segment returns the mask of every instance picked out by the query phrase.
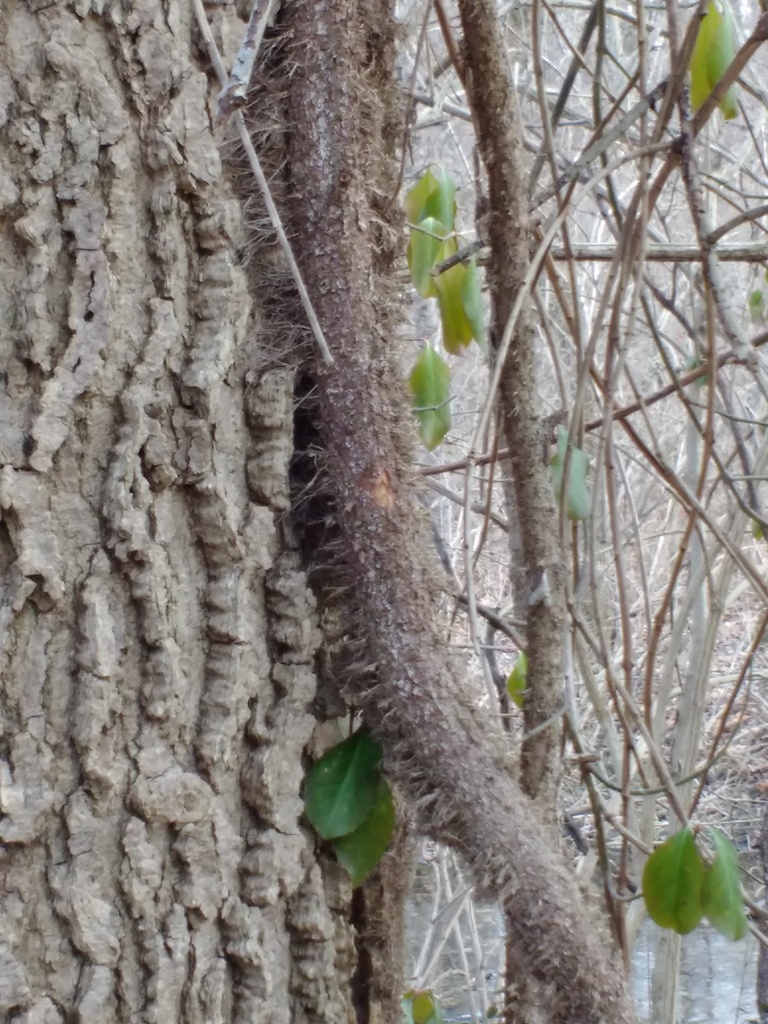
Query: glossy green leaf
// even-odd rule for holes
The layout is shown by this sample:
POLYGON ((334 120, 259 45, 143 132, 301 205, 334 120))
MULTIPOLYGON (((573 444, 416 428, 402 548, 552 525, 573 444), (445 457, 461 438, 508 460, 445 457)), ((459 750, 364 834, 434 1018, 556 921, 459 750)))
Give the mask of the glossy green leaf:
POLYGON ((307 777, 305 789, 305 808, 308 819, 322 838, 332 839, 352 833, 364 820, 374 803, 380 779, 379 765, 383 750, 366 727, 362 727, 351 736, 327 752, 312 768, 307 777))
POLYGON ((702 888, 702 903, 703 911, 709 921, 722 935, 733 941, 743 938, 747 931, 747 923, 741 891, 738 855, 731 841, 719 830, 709 828, 709 834, 716 850, 716 857, 705 876, 702 888))
POLYGON ((522 708, 524 700, 524 692, 526 688, 528 661, 525 651, 520 651, 515 664, 507 679, 507 691, 510 697, 517 706, 522 708))
POLYGON ((412 228, 407 251, 407 260, 413 285, 423 298, 436 297, 438 293, 435 281, 431 274, 434 265, 439 259, 446 258, 443 254, 445 249, 444 238, 446 231, 442 224, 435 218, 426 218, 412 228))
POLYGON ((377 866, 388 847, 392 837, 395 823, 395 808, 391 790, 386 780, 380 775, 373 804, 362 823, 352 832, 333 841, 333 847, 338 859, 348 872, 355 887, 359 886, 377 866))
POLYGON ((416 991, 410 990, 403 999, 402 1004, 404 1017, 408 1024, 444 1024, 444 1017, 438 999, 432 991, 416 991))
POLYGON ((464 264, 459 263, 438 276, 435 280, 438 292, 438 298, 441 320, 443 345, 448 353, 455 354, 462 354, 464 349, 470 344, 474 336, 473 327, 465 311, 463 291, 467 270, 464 264))
MULTIPOLYGON (((590 517, 592 507, 592 499, 587 480, 590 466, 588 457, 582 449, 573 446, 568 461, 567 499, 566 508, 568 518, 572 520, 584 520, 590 517)), ((557 451, 550 461, 556 498, 560 500, 563 482, 563 474, 569 443, 569 435, 564 427, 558 426, 557 451)))
POLYGON ((433 174, 432 169, 428 169, 415 185, 406 194, 404 202, 407 219, 412 224, 418 224, 426 218, 434 218, 443 225, 446 235, 454 230, 456 207, 456 187, 452 176, 443 170, 433 174))
POLYGON ((425 445, 430 450, 437 446, 444 438, 451 425, 450 394, 450 370, 447 364, 429 344, 422 350, 409 379, 410 388, 414 398, 415 412, 419 422, 420 434, 425 445))
POLYGON ((685 828, 667 839, 649 857, 643 873, 643 894, 648 912, 653 921, 662 927, 670 928, 681 934, 686 934, 695 928, 703 916, 702 889, 706 868, 697 848, 690 828, 685 828))
POLYGON ((472 257, 466 264, 466 271, 462 286, 462 300, 465 313, 472 330, 474 338, 482 347, 485 343, 484 313, 480 277, 476 259, 472 257))
MULTIPOLYGON (((712 0, 700 25, 690 64, 691 80, 691 103, 693 111, 697 111, 720 80, 737 52, 736 32, 732 14, 726 0, 719 0, 721 8, 712 0)), ((739 113, 735 83, 728 90, 719 105, 726 119, 734 118, 739 113)))

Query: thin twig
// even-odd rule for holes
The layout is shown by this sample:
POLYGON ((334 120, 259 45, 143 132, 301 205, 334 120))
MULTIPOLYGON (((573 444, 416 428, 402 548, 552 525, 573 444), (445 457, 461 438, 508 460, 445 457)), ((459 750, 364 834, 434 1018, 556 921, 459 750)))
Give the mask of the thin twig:
POLYGON ((247 92, 259 47, 266 29, 278 0, 254 0, 252 10, 240 48, 227 84, 219 96, 214 125, 220 125, 227 121, 235 111, 244 106, 247 98, 247 92))

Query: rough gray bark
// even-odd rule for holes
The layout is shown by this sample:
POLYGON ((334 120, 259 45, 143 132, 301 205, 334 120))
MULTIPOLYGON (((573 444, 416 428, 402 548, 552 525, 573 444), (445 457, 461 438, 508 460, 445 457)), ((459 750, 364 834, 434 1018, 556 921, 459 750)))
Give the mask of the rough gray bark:
MULTIPOLYGON (((190 7, 185 3, 35 3, 6 0, 0 11, 0 326, 0 1018, 22 1024, 64 1022, 335 1022, 352 1019, 353 937, 345 921, 350 895, 347 883, 316 859, 314 839, 301 824, 302 757, 313 730, 314 663, 319 636, 314 599, 277 529, 286 505, 293 409, 290 381, 273 374, 251 390, 242 384, 255 342, 245 281, 234 255, 242 240, 239 205, 225 188, 217 146, 206 125, 210 83, 195 64, 190 7)), ((231 40, 241 29, 220 12, 231 40)))
MULTIPOLYGON (((286 507, 292 400, 289 375, 276 368, 243 382, 255 364, 245 281, 233 255, 242 243, 239 206, 226 192, 215 143, 201 117, 211 90, 191 58, 193 33, 187 4, 8 3, 2 9, 1 89, 9 98, 0 128, 1 323, 6 326, 0 411, 1 600, 0 897, 0 1013, 19 1024, 55 1021, 349 1021, 355 950, 345 919, 349 887, 316 857, 313 838, 300 826, 302 757, 310 740, 318 631, 314 599, 279 527, 286 507)), ((606 969, 601 937, 584 928, 583 906, 567 870, 545 845, 535 811, 507 774, 500 739, 473 711, 461 669, 444 656, 424 554, 430 544, 411 488, 409 423, 377 277, 387 263, 386 199, 372 194, 370 154, 360 140, 380 127, 378 88, 392 52, 390 11, 384 0, 291 5, 293 122, 304 132, 289 171, 305 202, 293 205, 307 278, 338 364, 318 371, 328 452, 347 560, 365 616, 379 682, 354 694, 387 743, 389 766, 417 799, 426 828, 464 852, 479 879, 519 921, 520 962, 552 988, 551 1019, 572 1024, 629 1021, 619 976, 606 969)), ((216 5, 220 38, 237 39, 229 6, 216 5)))

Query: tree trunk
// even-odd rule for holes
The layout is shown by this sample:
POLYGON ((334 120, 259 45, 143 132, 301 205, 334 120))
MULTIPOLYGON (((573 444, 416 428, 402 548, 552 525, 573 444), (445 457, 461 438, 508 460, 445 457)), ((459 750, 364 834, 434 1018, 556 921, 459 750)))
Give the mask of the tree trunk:
MULTIPOLYGON (((225 186, 217 146, 207 126, 209 83, 192 59, 194 31, 190 5, 9 2, 2 9, 0 219, 0 389, 0 705, 2 740, 0 755, 0 1017, 20 1023, 161 1021, 338 1022, 353 1019, 350 983, 356 961, 348 913, 350 888, 335 866, 316 857, 314 837, 301 824, 302 759, 313 730, 314 665, 319 636, 314 599, 280 532, 292 445, 291 377, 274 372, 253 389, 242 385, 253 355, 247 288, 234 253, 242 242, 239 206, 225 186)), ((233 19, 228 39, 241 33, 233 19)))
MULTIPOLYGON (((404 875, 389 863, 355 910, 356 944, 349 885, 302 826, 301 784, 311 736, 320 632, 316 603, 286 529, 294 418, 293 369, 304 355, 280 365, 286 337, 303 335, 292 308, 263 312, 280 294, 256 295, 259 317, 249 321, 248 289, 235 255, 253 244, 243 231, 240 204, 227 188, 205 113, 212 90, 193 58, 192 4, 151 0, 136 4, 7 2, 0 16, 5 40, 0 165, 3 356, 0 413, 0 713, 0 841, 0 1014, 20 1024, 115 1021, 376 1023, 396 1020, 398 949, 390 926, 404 898, 404 875), (286 334, 278 346, 272 332, 282 316, 286 334)), ((479 715, 437 623, 426 530, 414 495, 411 426, 393 339, 396 303, 389 299, 393 261, 402 241, 388 213, 397 193, 391 163, 396 120, 381 89, 392 77, 395 33, 387 0, 286 4, 282 54, 288 111, 286 191, 303 274, 336 362, 313 367, 343 563, 366 635, 349 693, 386 745, 386 767, 411 795, 424 830, 464 853, 479 883, 515 918, 518 962, 551 990, 550 1021, 572 1024, 631 1024, 632 1014, 621 977, 566 868, 547 846, 537 811, 511 778, 501 731, 479 715)), ((211 4, 223 49, 238 45, 242 30, 229 4, 211 4)))

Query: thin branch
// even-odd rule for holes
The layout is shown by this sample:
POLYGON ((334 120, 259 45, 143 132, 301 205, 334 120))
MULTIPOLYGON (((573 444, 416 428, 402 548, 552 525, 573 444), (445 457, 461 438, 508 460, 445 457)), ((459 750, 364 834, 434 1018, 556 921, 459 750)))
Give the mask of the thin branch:
POLYGON ((229 80, 219 96, 214 124, 219 125, 227 121, 235 111, 243 107, 247 99, 247 92, 256 58, 265 30, 273 14, 278 0, 254 0, 252 9, 242 42, 233 66, 229 80))

